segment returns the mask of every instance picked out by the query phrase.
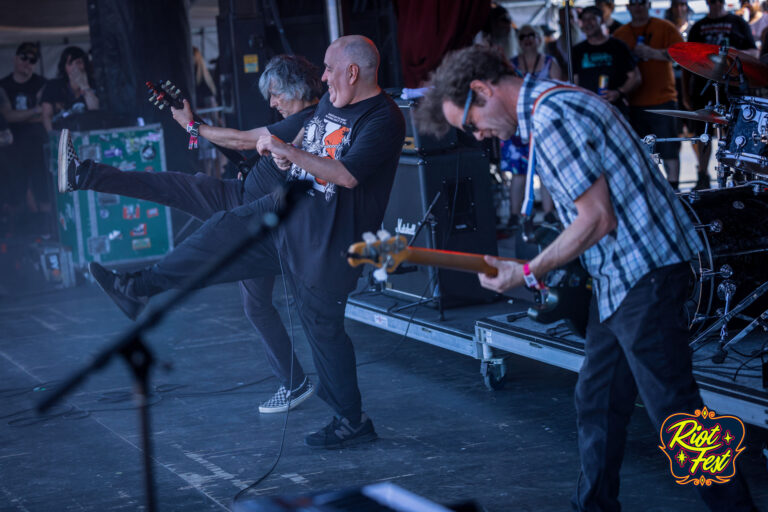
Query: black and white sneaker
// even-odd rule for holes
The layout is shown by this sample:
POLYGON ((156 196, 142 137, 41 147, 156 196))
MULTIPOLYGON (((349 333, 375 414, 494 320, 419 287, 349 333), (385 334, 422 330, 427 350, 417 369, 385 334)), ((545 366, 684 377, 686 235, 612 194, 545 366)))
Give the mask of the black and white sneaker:
POLYGON ((58 153, 58 192, 63 193, 70 192, 76 190, 76 170, 80 162, 71 139, 70 133, 68 129, 63 129, 59 140, 58 153))
POLYGON ((136 295, 133 290, 134 282, 134 274, 126 273, 120 273, 108 270, 96 262, 89 263, 89 270, 94 279, 99 286, 113 301, 126 316, 133 320, 138 316, 145 307, 148 302, 148 297, 141 297, 136 295))
POLYGON ((305 438, 305 445, 317 449, 321 448, 328 449, 338 449, 365 442, 371 442, 378 438, 371 421, 364 412, 361 416, 360 422, 357 426, 353 426, 347 418, 340 418, 335 416, 327 426, 305 438))
POLYGON ((277 413, 286 412, 293 409, 313 395, 316 390, 307 376, 301 385, 294 390, 289 392, 283 384, 271 398, 259 405, 259 413, 277 413))

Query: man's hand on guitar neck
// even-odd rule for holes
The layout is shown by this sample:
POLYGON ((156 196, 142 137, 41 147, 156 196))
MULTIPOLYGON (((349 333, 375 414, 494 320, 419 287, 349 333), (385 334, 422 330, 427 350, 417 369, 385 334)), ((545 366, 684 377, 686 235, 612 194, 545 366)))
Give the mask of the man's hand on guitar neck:
POLYGON ((478 274, 481 286, 501 294, 507 290, 524 284, 523 269, 523 265, 512 261, 504 261, 492 256, 486 255, 484 258, 485 262, 499 270, 497 276, 493 277, 483 273, 478 274))
POLYGON ((183 108, 181 109, 174 108, 173 106, 170 107, 174 120, 178 122, 182 128, 186 129, 189 123, 193 122, 193 114, 190 103, 185 99, 183 101, 183 108))

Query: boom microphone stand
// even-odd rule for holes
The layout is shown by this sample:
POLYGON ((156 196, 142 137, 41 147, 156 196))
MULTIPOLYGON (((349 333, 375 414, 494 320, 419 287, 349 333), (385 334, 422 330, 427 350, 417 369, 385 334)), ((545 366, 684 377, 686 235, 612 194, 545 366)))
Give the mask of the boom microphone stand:
POLYGON ((148 397, 150 370, 154 362, 154 357, 143 340, 144 333, 160 323, 167 314, 207 281, 227 266, 229 262, 253 243, 261 239, 269 232, 275 229, 290 212, 293 206, 304 194, 310 186, 309 181, 292 182, 280 189, 276 211, 269 212, 248 226, 248 233, 228 249, 220 254, 187 280, 181 289, 175 292, 158 306, 151 309, 143 320, 135 324, 121 335, 111 344, 94 357, 91 363, 65 380, 52 394, 37 404, 37 410, 41 413, 46 411, 84 381, 87 376, 106 365, 116 355, 120 355, 130 367, 134 380, 134 399, 137 404, 141 429, 146 507, 147 512, 156 512, 156 501, 152 465, 152 452, 148 397))

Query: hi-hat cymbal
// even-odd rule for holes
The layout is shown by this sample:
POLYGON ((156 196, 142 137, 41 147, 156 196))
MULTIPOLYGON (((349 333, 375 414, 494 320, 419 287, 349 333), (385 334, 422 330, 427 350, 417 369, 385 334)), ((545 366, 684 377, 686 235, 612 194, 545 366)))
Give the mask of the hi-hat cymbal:
POLYGON ((713 123, 727 125, 728 121, 722 116, 718 114, 713 110, 709 109, 702 109, 695 111, 669 110, 661 109, 648 109, 647 112, 680 118, 702 121, 708 123, 713 123))
POLYGON ((667 49, 671 58, 685 69, 708 79, 723 83, 727 82, 733 85, 738 85, 740 81, 738 68, 735 62, 736 56, 741 63, 742 73, 744 78, 749 87, 755 88, 768 86, 768 65, 762 63, 757 59, 743 52, 730 48, 724 47, 721 53, 721 47, 711 44, 688 42, 675 43, 667 49))

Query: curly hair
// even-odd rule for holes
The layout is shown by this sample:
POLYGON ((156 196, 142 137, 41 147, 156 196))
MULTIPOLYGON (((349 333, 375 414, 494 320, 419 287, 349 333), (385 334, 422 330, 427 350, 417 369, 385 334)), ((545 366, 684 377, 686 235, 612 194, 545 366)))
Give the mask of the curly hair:
MULTIPOLYGON (((442 136, 448 131, 449 127, 442 110, 442 104, 447 100, 458 106, 464 106, 470 87, 470 83, 474 80, 486 81, 496 85, 503 78, 516 76, 514 69, 500 50, 486 46, 474 45, 447 54, 440 65, 431 75, 429 81, 429 89, 422 100, 414 111, 414 118, 420 131, 437 136, 442 136)), ((484 106, 484 100, 474 95, 472 105, 484 106)))
POLYGON ((267 101, 270 97, 270 92, 277 94, 285 94, 288 98, 309 101, 320 98, 323 94, 324 88, 320 78, 321 74, 319 68, 301 56, 283 54, 273 57, 267 64, 258 82, 261 93, 267 101))

